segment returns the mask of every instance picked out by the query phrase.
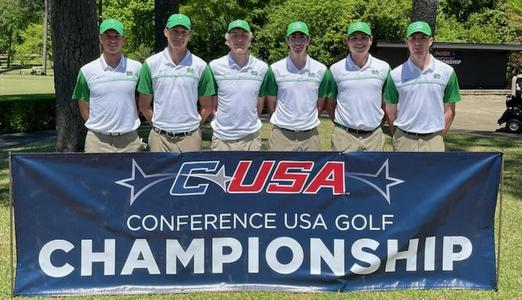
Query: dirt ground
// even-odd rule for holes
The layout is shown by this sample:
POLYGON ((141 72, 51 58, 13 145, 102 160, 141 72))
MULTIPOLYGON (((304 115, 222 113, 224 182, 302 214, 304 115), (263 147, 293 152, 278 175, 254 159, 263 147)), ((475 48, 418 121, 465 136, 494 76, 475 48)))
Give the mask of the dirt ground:
POLYGON ((497 121, 505 110, 506 109, 505 102, 507 91, 462 91, 462 100, 456 104, 456 116, 451 128, 452 130, 478 131, 483 132, 492 132, 501 127, 497 123, 497 121))

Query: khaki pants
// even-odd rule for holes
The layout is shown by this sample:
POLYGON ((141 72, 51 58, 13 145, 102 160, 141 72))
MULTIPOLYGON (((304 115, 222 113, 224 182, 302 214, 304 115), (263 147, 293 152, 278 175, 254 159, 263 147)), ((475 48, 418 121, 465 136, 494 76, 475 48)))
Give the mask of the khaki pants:
POLYGON ((244 137, 236 140, 232 140, 228 141, 219 139, 214 136, 212 137, 211 148, 212 151, 261 151, 261 140, 259 137, 259 132, 255 132, 244 137))
POLYGON ((99 153, 122 152, 138 152, 142 151, 146 148, 146 144, 142 142, 137 133, 137 131, 133 131, 122 135, 116 136, 111 136, 93 132, 89 130, 87 133, 85 143, 85 153, 99 153))
POLYGON ((320 151, 320 139, 318 130, 315 128, 309 131, 303 132, 296 132, 289 130, 282 129, 276 126, 275 125, 272 129, 269 139, 269 151, 320 151))
POLYGON ((437 132, 432 134, 416 136, 417 135, 408 134, 397 128, 393 137, 393 143, 394 151, 401 152, 445 152, 445 147, 443 139, 441 132, 437 132))
POLYGON ((191 134, 186 136, 169 136, 162 134, 160 134, 151 129, 148 140, 149 147, 151 152, 177 152, 179 153, 184 152, 201 151, 201 141, 202 143, 201 131, 202 130, 198 129, 191 134))
POLYGON ((332 151, 342 152, 361 151, 384 151, 385 137, 380 127, 373 132, 368 134, 362 134, 352 133, 335 126, 332 133, 332 151))

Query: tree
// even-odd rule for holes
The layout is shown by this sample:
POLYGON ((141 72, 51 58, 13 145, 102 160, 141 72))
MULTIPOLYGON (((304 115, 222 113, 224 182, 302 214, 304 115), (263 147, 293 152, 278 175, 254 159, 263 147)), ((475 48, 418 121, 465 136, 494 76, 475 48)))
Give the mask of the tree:
POLYGON ((41 22, 37 22, 28 25, 26 29, 20 32, 20 36, 21 42, 14 46, 15 52, 15 59, 19 60, 20 64, 24 65, 30 63, 32 59, 38 57, 42 53, 43 43, 42 37, 43 25, 41 22))
POLYGON ((411 20, 412 22, 417 21, 425 21, 429 24, 432 29, 433 34, 435 34, 436 24, 437 8, 437 4, 438 0, 416 0, 412 2, 412 15, 411 20))
POLYGON ((57 139, 56 150, 60 152, 70 152, 79 151, 83 149, 86 132, 76 104, 71 99, 79 69, 83 65, 99 56, 99 49, 97 39, 97 27, 96 0, 51 0, 51 20, 54 66, 54 76, 56 95, 56 123, 57 139))
POLYGON ((369 22, 372 28, 375 39, 398 40, 403 39, 406 24, 408 23, 411 6, 411 2, 407 0, 370 0, 366 1, 350 0, 333 0, 326 2, 310 0, 288 0, 266 9, 267 17, 266 24, 257 31, 257 37, 254 42, 254 47, 262 59, 271 63, 288 55, 288 48, 285 43, 285 35, 287 26, 291 21, 302 20, 310 26, 311 42, 309 49, 310 55, 325 64, 329 65, 347 56, 347 47, 345 43, 348 25, 357 20, 369 22))
POLYGON ((444 13, 448 16, 452 16, 456 17, 459 22, 466 22, 471 14, 478 12, 482 10, 493 9, 499 6, 499 0, 443 0, 440 4, 444 13))
POLYGON ((30 0, 2 0, 0 3, 0 49, 7 53, 7 63, 9 68, 14 51, 14 47, 19 41, 19 34, 28 24, 36 22, 43 14, 43 0, 34 1, 30 0))
POLYGON ((170 15, 179 11, 179 0, 154 0, 154 28, 155 46, 154 48, 156 53, 162 51, 166 47, 167 43, 163 34, 166 23, 170 15))
POLYGON ((102 19, 114 18, 119 20, 124 24, 126 40, 123 51, 128 57, 142 61, 152 53, 154 48, 154 24, 153 20, 154 10, 154 0, 107 0, 102 2, 104 3, 102 19))
POLYGON ((191 41, 189 47, 191 51, 203 59, 209 61, 225 54, 229 51, 224 38, 229 23, 236 19, 244 19, 248 21, 255 35, 260 28, 264 27, 266 19, 266 9, 270 3, 279 1, 261 0, 233 0, 229 1, 215 0, 191 0, 191 1, 181 1, 180 12, 188 15, 191 20, 193 29, 191 41))

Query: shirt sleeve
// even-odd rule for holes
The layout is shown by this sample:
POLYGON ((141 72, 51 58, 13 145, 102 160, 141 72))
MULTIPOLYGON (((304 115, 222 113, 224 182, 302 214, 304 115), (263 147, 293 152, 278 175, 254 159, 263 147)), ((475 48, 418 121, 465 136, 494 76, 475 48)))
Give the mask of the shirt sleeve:
POLYGON ((326 97, 331 99, 332 100, 336 101, 338 90, 336 82, 334 76, 333 78, 333 74, 329 68, 327 71, 327 75, 326 73, 325 76, 328 76, 328 88, 327 95, 326 97))
POLYGON ((269 66, 266 76, 266 82, 265 91, 265 95, 270 96, 277 96, 278 87, 277 84, 273 70, 269 66))
POLYGON ((78 74, 77 81, 73 92, 72 99, 87 102, 89 102, 90 95, 90 91, 86 80, 84 76, 82 71, 80 70, 78 74))
POLYGON ((455 71, 453 71, 452 75, 451 75, 444 91, 443 102, 446 103, 452 103, 460 101, 461 99, 460 91, 458 82, 455 71))
POLYGON ((331 71, 328 69, 327 68, 324 74, 320 84, 318 93, 318 97, 327 97, 328 93, 329 86, 330 84, 330 80, 332 76, 331 71))
POLYGON ((137 88, 138 92, 144 94, 149 94, 147 95, 153 94, 152 80, 151 75, 150 69, 148 66, 147 62, 144 62, 140 71, 139 76, 138 86, 137 88))
POLYGON ((212 70, 212 68, 210 64, 208 66, 214 87, 215 94, 219 93, 218 92, 218 85, 212 70))
POLYGON ((216 94, 216 91, 214 79, 210 69, 208 65, 207 65, 201 75, 198 86, 198 95, 201 96, 211 96, 216 94))
POLYGON ((262 83, 259 90, 258 97, 262 97, 267 95, 267 88, 268 76, 269 72, 267 72, 271 69, 268 69, 264 76, 262 83))
POLYGON ((387 74, 386 82, 384 88, 384 102, 391 104, 397 104, 399 99, 399 93, 391 76, 391 72, 387 74))

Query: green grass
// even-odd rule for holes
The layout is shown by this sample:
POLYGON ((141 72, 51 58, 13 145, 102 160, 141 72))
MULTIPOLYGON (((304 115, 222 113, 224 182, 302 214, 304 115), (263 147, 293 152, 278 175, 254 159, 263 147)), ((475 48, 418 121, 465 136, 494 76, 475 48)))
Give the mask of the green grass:
MULTIPOLYGON (((15 73, 15 71, 8 72, 0 75, 0 96, 4 95, 39 94, 55 94, 54 85, 54 76, 20 75, 18 69, 15 73)), ((25 71, 27 75, 27 71, 25 71)))
MULTIPOLYGON (((392 300, 401 299, 474 299, 478 298, 493 299, 522 299, 522 252, 519 247, 522 243, 522 140, 520 136, 495 134, 488 136, 473 133, 451 132, 446 138, 447 151, 503 151, 505 160, 502 221, 502 233, 499 291, 438 290, 418 291, 362 292, 338 293, 304 294, 265 292, 202 293, 175 295, 184 299, 206 299, 210 297, 215 298, 242 299, 272 298, 289 299, 342 299, 353 298, 388 299, 392 300)), ((9 180, 8 161, 8 152, 46 152, 54 150, 54 145, 50 144, 35 143, 29 145, 0 149, 0 278, 3 279, 0 288, 0 298, 6 298, 10 296, 9 271, 10 258, 9 241, 9 228, 8 189, 9 180)), ((152 296, 141 295, 141 296, 85 297, 81 299, 171 299, 173 295, 152 296)), ((330 134, 332 127, 331 122, 323 122, 319 129, 322 136, 321 147, 325 150, 329 150, 330 134)), ((265 150, 271 126, 264 124, 261 135, 265 150)), ((391 145, 388 137, 386 149, 391 149, 391 145)), ((147 135, 146 130, 141 130, 140 135, 147 135)), ((208 150, 208 141, 204 145, 208 150)))

